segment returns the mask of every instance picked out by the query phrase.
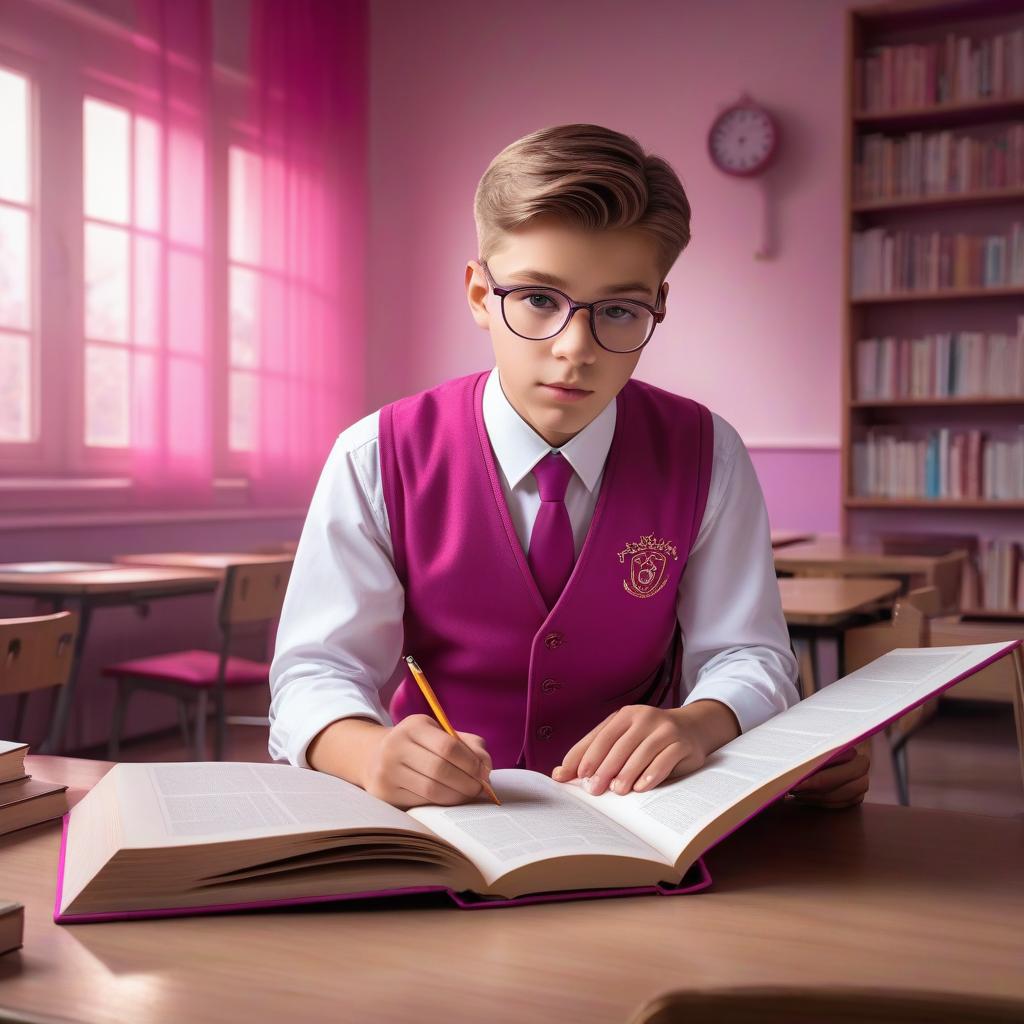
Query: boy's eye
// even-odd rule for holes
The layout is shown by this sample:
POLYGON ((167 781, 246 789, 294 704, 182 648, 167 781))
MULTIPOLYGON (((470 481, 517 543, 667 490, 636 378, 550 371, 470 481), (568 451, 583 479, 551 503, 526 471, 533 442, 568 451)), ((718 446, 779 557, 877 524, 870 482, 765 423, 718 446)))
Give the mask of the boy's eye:
POLYGON ((636 314, 630 309, 623 306, 609 306, 602 309, 603 315, 609 315, 612 320, 622 320, 630 318, 635 318, 636 314))
POLYGON ((549 308, 543 304, 546 302, 555 305, 551 296, 541 293, 533 293, 526 296, 526 300, 533 308, 540 309, 549 308), (535 303, 534 299, 541 300, 535 303))

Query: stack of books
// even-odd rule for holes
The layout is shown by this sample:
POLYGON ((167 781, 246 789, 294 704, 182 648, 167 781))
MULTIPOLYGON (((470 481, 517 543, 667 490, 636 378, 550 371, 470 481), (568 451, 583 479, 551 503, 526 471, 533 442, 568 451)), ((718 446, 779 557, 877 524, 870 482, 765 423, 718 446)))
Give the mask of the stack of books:
POLYGON ((972 331, 932 334, 911 338, 890 336, 859 339, 856 343, 855 356, 856 397, 857 401, 878 401, 972 397, 1024 397, 1024 315, 1018 318, 1017 335, 972 331))
POLYGON ((913 132, 903 135, 869 134, 856 138, 857 158, 854 170, 854 190, 857 201, 874 202, 909 198, 953 196, 971 192, 1024 187, 1024 124, 1018 124, 985 137, 950 132, 913 132))
POLYGON ((68 810, 66 786, 47 783, 32 779, 25 771, 25 757, 28 751, 28 744, 0 740, 0 835, 55 818, 62 817, 68 810))
POLYGON ((875 46, 855 62, 855 103, 861 113, 873 113, 948 104, 1004 99, 1024 95, 1024 29, 1017 28, 982 38, 947 33, 945 38, 930 43, 875 46))
POLYGON ((924 293, 954 289, 1001 288, 1024 286, 1024 223, 1016 221, 1009 224, 1006 234, 980 235, 942 232, 918 233, 877 227, 854 233, 852 239, 851 293, 853 298, 904 293, 924 293))

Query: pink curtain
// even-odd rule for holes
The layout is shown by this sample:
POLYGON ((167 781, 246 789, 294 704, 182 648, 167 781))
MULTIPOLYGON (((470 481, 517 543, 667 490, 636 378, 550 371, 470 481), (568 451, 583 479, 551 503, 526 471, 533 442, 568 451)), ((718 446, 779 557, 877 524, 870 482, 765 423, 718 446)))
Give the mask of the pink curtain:
POLYGON ((367 17, 365 0, 251 0, 252 116, 261 163, 257 204, 250 212, 258 221, 259 264, 255 370, 256 433, 250 454, 250 490, 256 502, 290 505, 306 503, 334 437, 363 411, 365 326, 364 265, 366 202, 366 71, 367 17))
POLYGON ((212 33, 210 0, 136 0, 136 85, 141 101, 139 109, 157 130, 148 132, 137 122, 134 138, 137 195, 153 195, 155 234, 133 240, 133 318, 150 317, 150 330, 137 332, 151 341, 133 352, 131 399, 133 473, 137 500, 143 504, 202 506, 211 500, 214 472, 213 387, 210 184, 212 160, 212 33))

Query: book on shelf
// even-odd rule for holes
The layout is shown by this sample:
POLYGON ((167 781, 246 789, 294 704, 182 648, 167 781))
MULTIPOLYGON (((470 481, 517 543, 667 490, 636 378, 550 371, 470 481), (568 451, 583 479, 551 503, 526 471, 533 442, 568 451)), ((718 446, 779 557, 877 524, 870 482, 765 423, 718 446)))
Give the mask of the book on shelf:
POLYGON ((1014 220, 1005 234, 973 235, 935 231, 922 233, 876 227, 854 232, 852 236, 851 293, 853 298, 880 295, 915 293, 925 294, 955 289, 1011 288, 1024 285, 1024 223, 1014 220))
POLYGON ((988 34, 977 37, 947 31, 942 41, 872 46, 854 62, 854 102, 857 113, 880 113, 953 104, 1024 97, 1024 29, 1016 28, 1008 31, 988 34))
POLYGON ((489 780, 502 801, 499 807, 485 798, 459 806, 420 806, 403 812, 341 779, 290 765, 213 762, 116 764, 64 818, 54 920, 63 923, 200 913, 430 891, 447 894, 458 906, 473 909, 550 900, 647 893, 680 894, 705 888, 711 883, 702 856, 745 821, 835 757, 916 706, 1001 658, 1016 654, 1021 640, 992 644, 893 651, 805 699, 714 751, 699 770, 645 792, 589 794, 575 781, 560 784, 541 772, 495 769, 489 780))
POLYGON ((1018 319, 1017 335, 969 331, 931 334, 917 338, 877 337, 858 339, 855 344, 855 401, 892 401, 901 399, 978 398, 1024 398, 1024 320, 1024 315, 1018 319))
POLYGON ((68 810, 66 786, 52 784, 33 779, 25 773, 25 757, 28 751, 28 744, 0 740, 0 836, 44 821, 63 816, 68 810))
POLYGON ((1024 566, 1022 562, 1022 544, 1014 540, 1005 538, 981 538, 978 555, 980 574, 980 583, 977 604, 971 607, 994 610, 1024 610, 1024 566))
POLYGON ((1024 124, 1016 124, 990 134, 976 130, 971 134, 949 131, 911 132, 900 135, 874 133, 857 136, 853 175, 854 201, 866 203, 928 198, 953 198, 967 194, 1024 188, 1024 124))
POLYGON ((24 909, 23 905, 14 901, 0 899, 0 954, 11 952, 23 946, 24 909))
POLYGON ((863 440, 852 443, 854 497, 993 501, 1024 501, 1024 428, 1022 424, 1014 437, 988 438, 979 430, 954 431, 944 427, 930 431, 923 437, 907 436, 905 428, 869 427, 863 440))

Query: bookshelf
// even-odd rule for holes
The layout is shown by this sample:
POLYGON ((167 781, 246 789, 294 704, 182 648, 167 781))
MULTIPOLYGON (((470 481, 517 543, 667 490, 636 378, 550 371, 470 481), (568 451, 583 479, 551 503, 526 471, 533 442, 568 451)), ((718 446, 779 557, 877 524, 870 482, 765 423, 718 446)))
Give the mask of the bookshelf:
POLYGON ((844 314, 842 376, 842 530, 844 541, 870 543, 895 534, 969 535, 978 539, 976 563, 981 575, 965 593, 966 610, 1024 614, 1024 0, 905 0, 852 8, 847 12, 844 181, 844 314))

